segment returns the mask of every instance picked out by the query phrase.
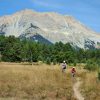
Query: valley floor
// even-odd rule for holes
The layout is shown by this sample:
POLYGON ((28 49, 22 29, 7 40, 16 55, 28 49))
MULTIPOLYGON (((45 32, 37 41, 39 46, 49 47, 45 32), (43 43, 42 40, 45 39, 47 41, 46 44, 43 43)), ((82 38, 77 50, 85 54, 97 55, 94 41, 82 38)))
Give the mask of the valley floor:
MULTIPOLYGON (((1 62, 0 65, 0 100, 78 100, 75 98, 77 98, 74 92, 75 92, 73 89, 73 85, 78 81, 73 81, 73 80, 70 73, 70 66, 67 70, 66 73, 62 73, 60 67, 60 65, 52 65, 40 64, 36 64, 30 65, 26 63, 7 63, 1 62)), ((100 83, 96 78, 96 72, 88 72, 79 67, 77 67, 77 73, 76 78, 80 78, 80 81, 82 81, 82 84, 80 84, 79 91, 85 99, 83 100, 100 100, 100 83)))

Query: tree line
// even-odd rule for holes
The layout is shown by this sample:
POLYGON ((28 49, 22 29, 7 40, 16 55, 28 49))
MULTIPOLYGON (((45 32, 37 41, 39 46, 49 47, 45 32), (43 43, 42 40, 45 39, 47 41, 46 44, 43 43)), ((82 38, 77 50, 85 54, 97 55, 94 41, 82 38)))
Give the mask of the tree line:
POLYGON ((85 63, 89 60, 92 60, 94 62, 100 63, 100 49, 91 50, 77 49, 76 49, 68 43, 64 44, 62 42, 58 42, 54 44, 46 45, 48 44, 43 44, 39 42, 35 42, 31 40, 27 39, 20 39, 13 36, 6 37, 2 35, 0 35, 0 59, 1 61, 10 62, 22 62, 26 61, 31 62, 35 62, 42 61, 49 64, 50 62, 51 64, 51 62, 55 64, 58 63, 63 62, 61 61, 66 60, 67 63, 74 63, 72 64, 79 63, 85 63))

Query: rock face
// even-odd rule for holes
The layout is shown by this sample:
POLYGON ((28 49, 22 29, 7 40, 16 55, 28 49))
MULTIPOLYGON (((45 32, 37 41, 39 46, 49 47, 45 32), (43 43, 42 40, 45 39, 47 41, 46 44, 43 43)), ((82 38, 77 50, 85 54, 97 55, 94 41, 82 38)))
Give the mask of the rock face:
POLYGON ((53 43, 61 41, 64 43, 70 42, 68 43, 70 43, 74 46, 86 49, 89 48, 99 48, 100 44, 100 35, 96 33, 89 29, 78 21, 76 20, 71 16, 67 16, 61 15, 57 13, 49 12, 51 13, 41 13, 30 10, 24 10, 22 11, 21 11, 9 16, 4 16, 0 18, 0 34, 4 34, 6 36, 13 35, 17 37, 23 37, 30 38, 34 40, 38 41, 42 39, 43 40, 44 38, 44 41, 50 43, 48 42, 53 43))

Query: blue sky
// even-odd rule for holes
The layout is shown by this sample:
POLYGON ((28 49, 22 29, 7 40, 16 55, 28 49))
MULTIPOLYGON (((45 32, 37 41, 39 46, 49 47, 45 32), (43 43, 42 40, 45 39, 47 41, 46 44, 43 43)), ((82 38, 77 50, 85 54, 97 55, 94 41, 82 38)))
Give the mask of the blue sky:
POLYGON ((81 22, 87 26, 91 29, 99 33, 100 33, 100 0, 0 0, 0 16, 11 14, 15 13, 15 12, 28 8, 26 9, 31 9, 41 12, 56 12, 66 15, 70 15, 74 17, 81 22))

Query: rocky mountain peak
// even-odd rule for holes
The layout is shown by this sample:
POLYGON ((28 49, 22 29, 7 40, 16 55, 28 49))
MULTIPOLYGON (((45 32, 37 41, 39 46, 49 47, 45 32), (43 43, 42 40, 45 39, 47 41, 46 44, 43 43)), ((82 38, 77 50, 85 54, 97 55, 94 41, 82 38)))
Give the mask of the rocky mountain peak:
POLYGON ((34 37, 34 35, 38 34, 43 38, 49 41, 51 42, 49 43, 53 43, 61 41, 64 43, 68 43, 67 42, 71 43, 75 46, 82 48, 93 48, 98 47, 98 43, 100 43, 100 35, 96 33, 90 29, 88 28, 80 22, 71 16, 63 15, 53 12, 44 12, 42 13, 30 10, 31 9, 26 9, 12 15, 0 17, 0 34, 3 34, 7 36, 12 35, 16 36, 17 37, 23 37, 23 36, 27 38, 32 37, 34 37))

